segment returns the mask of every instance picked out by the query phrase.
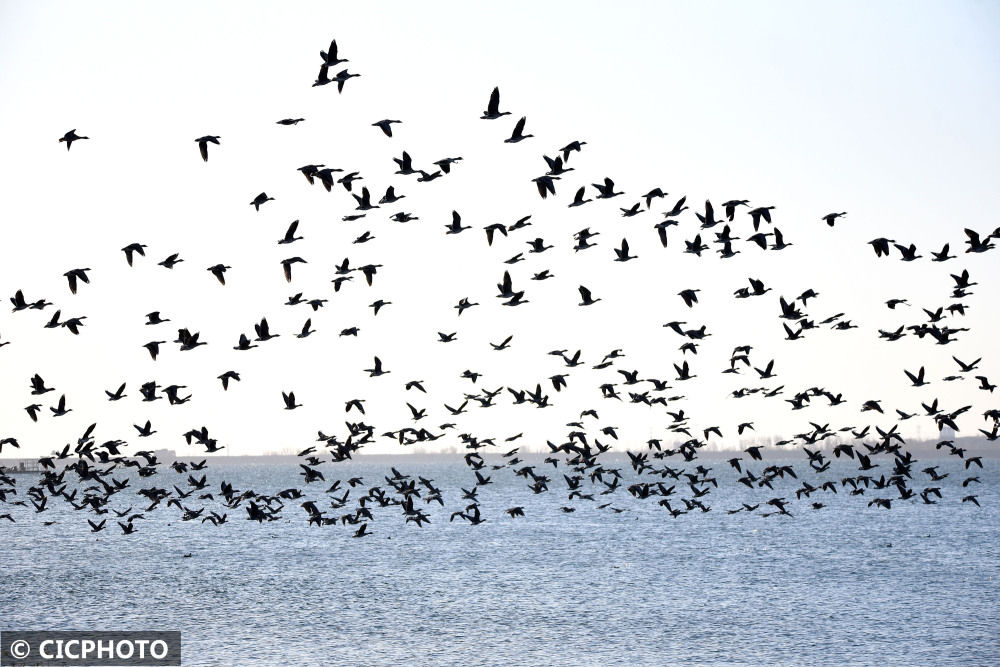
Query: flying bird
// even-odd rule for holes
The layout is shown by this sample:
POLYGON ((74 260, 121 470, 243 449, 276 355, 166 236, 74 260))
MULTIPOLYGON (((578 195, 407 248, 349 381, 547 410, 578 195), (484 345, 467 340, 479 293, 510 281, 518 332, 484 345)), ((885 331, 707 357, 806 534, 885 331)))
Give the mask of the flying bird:
POLYGON ((505 112, 499 111, 500 93, 499 88, 495 87, 491 93, 487 108, 483 113, 481 119, 495 120, 505 115, 509 115, 510 112, 505 112))
POLYGON ((59 140, 60 143, 65 142, 66 144, 67 151, 69 151, 73 142, 79 140, 86 140, 90 138, 86 136, 80 136, 76 134, 76 130, 74 129, 65 133, 59 140))
POLYGON ((208 162, 208 143, 212 143, 216 145, 220 145, 219 136, 210 135, 206 135, 194 140, 198 143, 200 154, 204 162, 208 162))

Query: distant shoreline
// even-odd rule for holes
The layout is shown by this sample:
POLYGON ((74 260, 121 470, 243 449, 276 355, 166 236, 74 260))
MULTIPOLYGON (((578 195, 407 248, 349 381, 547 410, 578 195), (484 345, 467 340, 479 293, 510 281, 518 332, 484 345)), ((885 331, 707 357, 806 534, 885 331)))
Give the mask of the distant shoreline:
MULTIPOLYGON (((195 460, 205 459, 214 464, 240 464, 285 465, 299 463, 301 458, 293 454, 227 455, 200 453, 178 454, 173 450, 157 450, 156 455, 162 461, 168 462, 176 459, 195 460)), ((397 460, 436 462, 459 461, 466 451, 428 452, 414 449, 404 450, 389 454, 356 452, 352 459, 340 463, 390 463, 397 460)), ((1000 446, 981 438, 974 437, 954 438, 954 445, 965 449, 968 454, 991 459, 1000 459, 1000 446)), ((946 448, 936 449, 937 440, 910 442, 902 446, 919 458, 930 458, 951 459, 946 448)), ((743 449, 710 449, 706 447, 698 450, 698 459, 722 461, 742 453, 743 449)), ((802 445, 790 445, 779 447, 771 445, 765 449, 772 459, 782 459, 803 456, 802 445)), ((540 463, 550 452, 538 450, 533 451, 521 446, 519 456, 540 463)), ((0 467, 10 468, 23 461, 37 462, 39 457, 0 457, 0 467)), ((503 453, 519 447, 517 443, 513 442, 480 451, 486 455, 503 453)), ((807 446, 810 450, 832 452, 834 445, 832 440, 807 446)), ((616 449, 606 452, 605 457, 627 459, 625 451, 616 449)), ((644 444, 629 451, 649 451, 644 444)), ((665 460, 683 460, 681 456, 676 455, 665 460)), ((68 462, 75 460, 76 455, 63 460, 68 462)), ((672 446, 663 442, 664 450, 672 446)))

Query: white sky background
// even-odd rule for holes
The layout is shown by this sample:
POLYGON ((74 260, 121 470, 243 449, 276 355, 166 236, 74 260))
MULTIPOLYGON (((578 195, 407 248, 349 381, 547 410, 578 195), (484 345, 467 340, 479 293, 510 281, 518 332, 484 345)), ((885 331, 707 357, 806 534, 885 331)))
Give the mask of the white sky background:
MULTIPOLYGON (((428 409, 427 428, 449 421, 483 437, 528 432, 527 447, 562 440, 567 422, 592 406, 632 444, 663 434, 664 410, 601 400, 597 385, 624 379, 612 370, 589 370, 613 347, 626 351, 615 367, 673 381, 672 363, 688 359, 698 379, 673 384, 696 428, 719 424, 735 446, 735 423, 754 420, 760 436, 794 434, 816 423, 892 425, 892 407, 914 412, 937 395, 946 409, 975 405, 959 424, 970 433, 998 399, 975 389, 976 381, 940 382, 959 368, 949 357, 982 358, 981 372, 1000 380, 995 357, 1000 254, 964 255, 964 226, 987 234, 999 225, 1000 10, 994 3, 620 3, 366 3, 97 3, 0 1, 0 124, 3 128, 0 291, 56 303, 44 312, 1 313, 0 437, 16 436, 26 456, 49 452, 98 421, 98 440, 120 437, 143 447, 184 448, 180 433, 205 423, 231 454, 304 448, 320 429, 343 434, 344 401, 362 397, 379 432, 412 424, 404 400, 428 409), (681 253, 706 199, 776 206, 773 222, 794 246, 778 253, 737 241, 738 257, 720 261, 713 248, 700 259, 681 253), (919 309, 950 304, 951 277, 965 267, 977 282, 967 316, 944 322, 973 329, 946 347, 911 336, 890 345, 875 331, 926 321, 919 309), (361 172, 376 201, 390 183, 407 198, 353 222, 340 222, 355 206, 345 191, 309 186, 295 168, 313 162, 361 172), (805 310, 817 321, 841 311, 861 328, 849 331, 813 330, 800 342, 783 341, 777 295, 791 299, 809 287, 821 293, 805 310), (451 418, 440 404, 459 405, 464 391, 541 383, 555 407, 510 406, 506 391, 495 408, 451 418), (783 385, 785 398, 814 384, 845 395, 847 405, 790 412, 780 400, 726 398, 736 387, 783 385), (530 179, 547 171, 542 158, 575 138, 588 141, 549 200, 540 200, 530 179), (338 95, 334 86, 311 87, 331 37, 357 77, 338 95), (450 175, 427 184, 392 173, 403 149, 423 168, 446 156, 463 156, 450 175), (775 380, 719 374, 739 344, 752 344, 754 366, 775 359, 775 380), (140 403, 138 386, 152 380, 186 385, 195 398, 183 406, 140 403), (342 258, 384 264, 370 289, 359 274, 335 296, 329 281, 342 258), (529 304, 505 309, 494 296, 507 259, 521 251, 529 260, 509 268, 529 304), (626 195, 568 210, 575 189, 611 176, 626 195), (183 354, 171 343, 153 363, 141 344, 175 338, 178 325, 199 332, 208 345, 183 354), (924 260, 875 259, 867 241, 880 235, 917 245, 924 260), (677 351, 683 340, 660 325, 673 319, 713 332, 694 356, 677 351), (264 315, 281 337, 245 354, 230 349, 264 315), (652 227, 682 194, 690 205, 663 250, 652 227), (481 227, 532 213, 533 225, 487 247, 481 227), (618 212, 657 185, 671 194, 647 213, 625 219, 618 212), (88 317, 80 336, 41 327, 55 310, 88 317), (495 84, 509 116, 490 122, 478 119, 495 84), (280 305, 295 292, 330 300, 320 312, 280 305), (752 275, 775 291, 743 301, 731 296, 752 275), (574 254, 572 234, 586 226, 601 232, 594 249, 574 254), (71 296, 62 272, 90 266, 92 282, 71 296), (582 349, 586 366, 568 370, 546 351, 582 349), (502 143, 522 114, 535 137, 513 146, 502 143), (193 139, 206 133, 223 137, 203 164, 193 139), (119 248, 135 240, 150 246, 130 270, 119 248), (286 286, 278 261, 297 254, 307 260, 286 286), (933 384, 912 389, 902 371, 923 366, 933 384), (639 259, 626 265, 611 261, 623 235, 639 259), (305 240, 286 247, 275 245, 293 218, 305 240), (30 397, 28 378, 37 371, 56 392, 30 397), (92 138, 67 150, 56 140, 71 127, 92 138), (47 408, 64 392, 73 413, 53 420, 47 408), (231 368, 244 380, 223 394, 216 376, 231 368), (445 237, 453 208, 473 230, 445 237), (219 262, 232 266, 224 288, 204 269, 219 262), (383 118, 401 119, 390 140, 369 124, 383 118), (578 308, 580 283, 604 300, 590 308, 578 308), (160 433, 144 442, 131 429, 148 418, 160 433), (870 398, 883 398, 884 418, 857 411, 870 398), (109 404, 102 393, 125 381, 129 398, 109 404), (294 390, 304 408, 282 411, 281 390, 294 390), (927 261, 947 241, 958 258, 942 264, 927 261), (525 243, 539 235, 556 248, 531 256, 525 243), (557 395, 545 378, 567 372, 570 389, 557 395), (688 310, 676 294, 698 287, 700 304, 688 310), (304 341, 292 337, 310 315, 318 333, 304 341), (155 264, 173 251, 186 260, 170 272, 155 264), (481 304, 457 318, 452 307, 465 296, 481 304), (173 320, 156 328, 142 325, 151 309, 173 320), (261 190, 276 198, 256 213, 249 203, 261 190), (832 211, 849 212, 832 230, 818 218, 832 211), (374 319, 366 306, 379 297, 393 302, 374 319), (35 401, 46 407, 33 425, 22 408, 35 401), (366 377, 375 353, 391 374, 366 377), (487 345, 514 333, 511 349, 497 354, 487 345), (429 395, 401 389, 409 379, 424 379, 429 395), (399 210, 420 216, 404 226, 386 219, 399 210), (908 297, 914 307, 887 310, 883 300, 908 297), (485 374, 476 385, 457 377, 466 368, 485 374), (436 343, 436 331, 459 333, 455 344, 436 343), (335 335, 352 324, 362 328, 358 340, 335 335), (548 282, 527 280, 545 267, 557 276, 548 282), (365 245, 350 244, 365 229, 377 237, 365 245), (287 116, 307 119, 294 128, 274 124, 287 116)), ((932 419, 904 421, 903 433, 932 437, 932 419)), ((744 239, 753 229, 742 211, 732 231, 744 239)))

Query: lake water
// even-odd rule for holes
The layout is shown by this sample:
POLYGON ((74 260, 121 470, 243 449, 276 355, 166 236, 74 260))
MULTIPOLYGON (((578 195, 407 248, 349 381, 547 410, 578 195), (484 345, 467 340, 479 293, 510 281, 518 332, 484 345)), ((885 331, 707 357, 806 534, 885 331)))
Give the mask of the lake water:
MULTIPOLYGON (((546 665, 780 664, 799 665, 1000 665, 1000 497, 995 460, 977 472, 983 484, 960 487, 966 474, 954 459, 935 462, 949 477, 933 484, 915 465, 913 489, 939 485, 945 498, 935 505, 896 500, 890 511, 866 506, 871 497, 899 495, 889 490, 851 497, 844 489, 795 502, 796 480, 777 480, 774 491, 744 488, 724 460, 710 461, 720 486, 703 499, 712 509, 672 518, 655 497, 639 500, 624 491, 633 473, 614 494, 569 502, 562 472, 531 457, 530 462, 553 479, 548 493, 536 495, 509 469, 488 472, 494 481, 478 492, 484 523, 474 526, 448 515, 465 507, 459 487, 471 488, 476 480, 457 457, 422 460, 399 457, 391 461, 402 473, 432 478, 444 495, 445 507, 416 501, 431 514, 431 525, 405 524, 399 507, 374 508, 369 537, 353 540, 353 525, 309 526, 300 502, 312 498, 332 517, 349 511, 329 509, 322 482, 303 487, 297 466, 211 462, 206 472, 216 496, 220 480, 268 494, 296 485, 307 490, 307 497, 287 502, 278 522, 247 522, 245 509, 189 498, 184 505, 229 512, 229 522, 219 527, 198 521, 182 522, 177 508, 162 506, 136 522, 137 533, 124 536, 108 514, 108 530, 92 535, 83 513, 55 500, 46 512, 0 504, 17 522, 0 521, 0 577, 3 583, 0 629, 182 630, 184 665, 331 665, 335 664, 546 665), (788 499, 791 516, 760 516, 768 507, 730 515, 725 510, 779 496, 788 499), (511 519, 502 510, 523 505, 526 517, 511 519), (959 501, 975 492, 982 507, 959 501), (607 501, 624 512, 596 508, 607 501)), ((362 489, 385 484, 390 462, 361 460, 322 467, 328 481, 363 475, 365 484, 352 492, 348 509, 362 489)), ((187 476, 164 470, 112 498, 115 508, 148 505, 133 492, 143 486, 183 486, 187 476)), ((819 481, 857 473, 856 468, 839 461, 819 481)), ((35 477, 20 475, 18 499, 35 477)), ((795 470, 813 475, 798 458, 795 470)), ((691 493, 678 482, 677 496, 691 493)))

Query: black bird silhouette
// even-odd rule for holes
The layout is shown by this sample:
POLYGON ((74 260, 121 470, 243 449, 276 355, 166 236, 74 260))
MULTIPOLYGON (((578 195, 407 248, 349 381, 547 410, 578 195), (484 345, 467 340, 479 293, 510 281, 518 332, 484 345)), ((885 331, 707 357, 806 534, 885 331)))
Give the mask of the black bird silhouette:
POLYGON ((846 211, 837 213, 830 213, 822 217, 822 221, 823 219, 829 227, 834 227, 836 220, 847 215, 846 211))
POLYGON ((171 269, 177 264, 184 261, 184 260, 179 257, 179 253, 173 253, 163 260, 157 264, 164 267, 164 268, 171 269))
POLYGON ((283 238, 278 241, 279 245, 289 244, 304 238, 300 236, 295 236, 299 224, 299 220, 293 220, 287 229, 283 238))
POLYGON ((86 140, 90 138, 86 136, 80 136, 76 134, 76 130, 74 129, 65 133, 59 140, 60 143, 65 142, 68 152, 73 142, 79 140, 86 140))
POLYGON ((105 390, 105 393, 108 397, 109 401, 117 401, 125 397, 124 391, 126 387, 126 383, 123 382, 117 389, 115 392, 112 392, 105 390))
POLYGON ((579 306, 587 306, 592 305, 596 302, 602 300, 599 298, 595 299, 593 298, 590 290, 586 286, 581 285, 578 289, 582 300, 579 306))
POLYGON ((284 404, 286 410, 292 410, 296 408, 301 407, 301 404, 297 404, 296 401, 294 392, 282 392, 282 397, 284 404))
POLYGON ((254 206, 255 210, 259 212, 261 206, 265 203, 269 201, 273 201, 275 199, 273 197, 269 197, 265 192, 260 192, 250 203, 250 205, 254 206))
POLYGON ((616 248, 614 250, 617 258, 613 261, 624 262, 637 258, 637 255, 629 255, 629 245, 627 239, 623 237, 620 249, 616 248))
POLYGON ((78 281, 89 284, 90 280, 86 272, 92 270, 88 268, 76 268, 78 269, 73 269, 63 274, 67 279, 71 293, 75 295, 77 293, 78 281))
POLYGON ((390 371, 383 370, 381 361, 379 357, 375 355, 373 368, 369 369, 363 369, 368 372, 370 377, 375 377, 383 375, 389 373, 390 371))
POLYGON ((298 256, 284 259, 280 262, 282 266, 285 279, 290 283, 292 278, 292 265, 299 263, 307 263, 306 260, 298 256))
POLYGON ((603 184, 592 184, 599 192, 596 199, 605 199, 614 197, 625 193, 622 192, 614 192, 614 181, 606 176, 603 184))
POLYGON ((53 413, 53 417, 57 417, 62 416, 73 410, 65 407, 66 403, 66 397, 64 393, 60 398, 58 402, 56 407, 49 407, 50 411, 53 413))
POLYGON ((219 139, 222 137, 211 135, 206 135, 194 140, 198 143, 200 154, 204 162, 208 162, 208 143, 212 143, 218 145, 220 145, 219 139))
POLYGON ((510 112, 505 112, 499 111, 500 93, 499 88, 495 87, 491 93, 487 108, 483 113, 481 119, 495 120, 505 115, 509 115, 510 112))
POLYGON ((148 246, 138 243, 133 243, 126 246, 121 249, 125 254, 127 262, 130 267, 133 266, 134 255, 138 254, 141 256, 145 256, 144 249, 148 246))
POLYGON ((391 125, 402 123, 398 120, 385 119, 371 124, 381 129, 384 134, 388 137, 393 137, 392 132, 391 125))
POLYGON ((349 73, 347 69, 344 69, 337 73, 333 80, 336 81, 337 85, 338 93, 342 93, 345 83, 351 78, 359 77, 362 75, 349 73))
POLYGON ((504 140, 505 143, 517 143, 525 139, 533 137, 535 135, 527 134, 523 134, 524 127, 526 122, 526 117, 522 117, 515 125, 511 135, 509 138, 504 140))
POLYGON ((924 380, 925 372, 923 365, 916 374, 914 374, 904 369, 904 372, 909 379, 914 387, 920 387, 925 385, 929 383, 924 380))
POLYGON ((349 61, 346 59, 340 59, 338 56, 338 48, 335 38, 331 43, 327 51, 320 51, 320 56, 326 66, 335 66, 338 64, 349 61))
POLYGON ((922 255, 916 255, 917 250, 915 244, 911 243, 909 247, 903 246, 899 244, 893 244, 901 254, 901 260, 908 262, 922 257, 922 255))
POLYGON ((585 199, 585 187, 580 187, 575 194, 574 199, 568 206, 571 207, 576 207, 588 203, 592 201, 591 199, 585 199))
POLYGON ((221 264, 217 264, 206 269, 213 274, 222 285, 226 285, 224 273, 232 267, 221 264))

